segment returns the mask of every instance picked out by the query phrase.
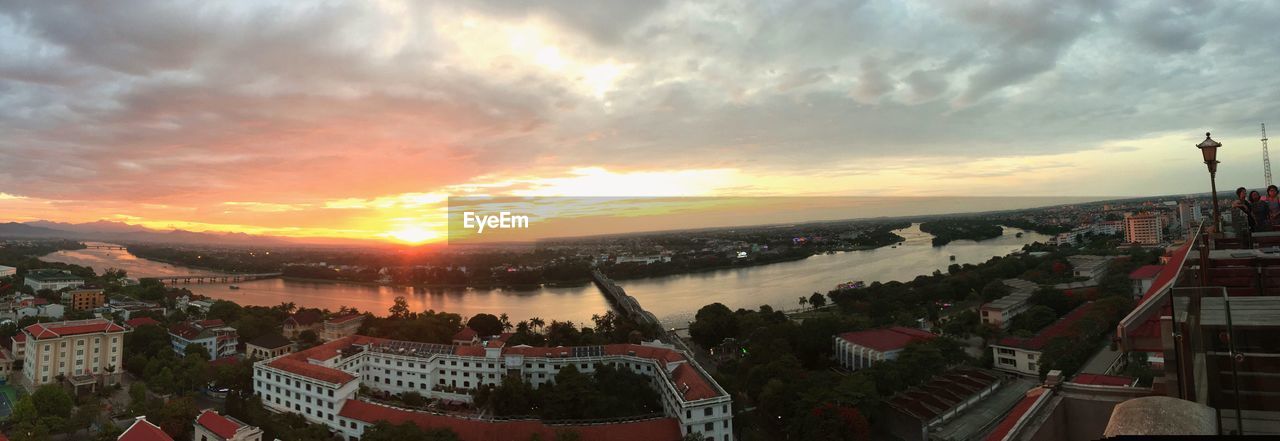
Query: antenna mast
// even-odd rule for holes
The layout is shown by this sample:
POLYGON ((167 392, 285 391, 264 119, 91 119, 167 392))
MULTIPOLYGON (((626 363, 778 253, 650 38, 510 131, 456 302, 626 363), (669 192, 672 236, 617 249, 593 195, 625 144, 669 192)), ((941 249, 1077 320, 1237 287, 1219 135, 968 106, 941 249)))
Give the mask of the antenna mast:
POLYGON ((1268 148, 1268 140, 1265 129, 1265 123, 1262 123, 1261 125, 1262 139, 1261 137, 1263 153, 1264 176, 1265 184, 1268 186, 1272 185, 1272 176, 1268 148))

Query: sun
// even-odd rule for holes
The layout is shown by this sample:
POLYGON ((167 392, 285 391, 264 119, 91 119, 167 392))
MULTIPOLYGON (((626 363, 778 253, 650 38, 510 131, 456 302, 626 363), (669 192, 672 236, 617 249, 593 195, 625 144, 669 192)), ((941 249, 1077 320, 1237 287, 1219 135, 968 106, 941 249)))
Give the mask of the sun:
POLYGON ((420 244, 440 238, 437 232, 415 226, 408 226, 382 234, 381 236, 388 237, 398 241, 410 244, 420 244))

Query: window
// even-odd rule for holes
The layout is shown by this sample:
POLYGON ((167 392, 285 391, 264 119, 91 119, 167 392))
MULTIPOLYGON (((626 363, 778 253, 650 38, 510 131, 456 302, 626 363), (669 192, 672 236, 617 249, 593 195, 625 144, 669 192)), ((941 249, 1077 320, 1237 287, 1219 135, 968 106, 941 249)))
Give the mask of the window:
POLYGON ((708 432, 713 431, 714 427, 713 423, 709 422, 708 422, 704 424, 704 430, 708 432))
POLYGON ((709 407, 705 408, 704 409, 704 416, 712 416, 714 412, 713 408, 709 407))
POLYGON ((1005 348, 999 348, 998 347, 997 352, 1002 355, 1014 355, 1015 351, 1011 349, 1005 348))
POLYGON ((1015 368, 1017 364, 1015 360, 1011 358, 1001 357, 999 359, 998 357, 999 364, 1007 366, 1015 366, 1015 368))

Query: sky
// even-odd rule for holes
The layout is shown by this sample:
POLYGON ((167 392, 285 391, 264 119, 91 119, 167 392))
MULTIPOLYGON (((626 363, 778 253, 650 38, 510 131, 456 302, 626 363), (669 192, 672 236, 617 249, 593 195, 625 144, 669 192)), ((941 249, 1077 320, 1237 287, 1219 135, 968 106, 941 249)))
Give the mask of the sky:
POLYGON ((346 237, 408 242, 440 240, 447 197, 483 195, 546 196, 1138 196, 1205 192, 1209 181, 1194 146, 1210 130, 1221 143, 1219 178, 1224 188, 1262 185, 1260 123, 1272 119, 1280 131, 1280 49, 1280 3, 1183 1, 697 1, 425 1, 61 2, 0 0, 0 221, 119 221, 151 227, 309 237, 346 237))

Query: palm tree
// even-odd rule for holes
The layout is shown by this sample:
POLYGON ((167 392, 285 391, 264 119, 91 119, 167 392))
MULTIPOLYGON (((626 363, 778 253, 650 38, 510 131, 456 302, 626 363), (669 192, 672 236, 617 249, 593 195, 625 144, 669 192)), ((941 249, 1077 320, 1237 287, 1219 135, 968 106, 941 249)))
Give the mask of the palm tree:
POLYGON ((530 325, 528 321, 520 321, 515 327, 516 333, 520 333, 525 334, 529 333, 530 329, 530 325))
POLYGON ((534 317, 530 319, 529 318, 529 322, 532 327, 537 328, 538 332, 542 332, 541 331, 545 325, 545 321, 539 317, 534 317))
POLYGON ((798 302, 800 306, 800 309, 804 309, 804 308, 809 302, 809 301, 808 297, 802 296, 798 297, 798 302))
POLYGON ((512 323, 509 321, 509 317, 507 313, 503 313, 498 317, 501 323, 504 331, 510 331, 513 327, 512 323))
POLYGON ((292 314, 297 308, 296 304, 293 302, 282 302, 278 307, 287 314, 292 314))

